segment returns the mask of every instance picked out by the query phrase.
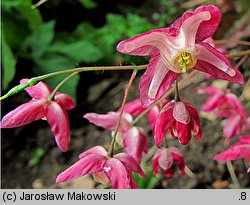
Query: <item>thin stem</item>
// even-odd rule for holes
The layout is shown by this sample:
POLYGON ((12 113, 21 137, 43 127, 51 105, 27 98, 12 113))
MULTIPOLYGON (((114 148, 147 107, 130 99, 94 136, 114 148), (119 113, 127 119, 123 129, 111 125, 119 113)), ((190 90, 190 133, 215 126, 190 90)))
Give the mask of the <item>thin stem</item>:
POLYGON ((250 53, 250 48, 249 50, 241 51, 233 53, 232 53, 225 55, 229 58, 233 58, 242 56, 247 55, 249 55, 250 53))
MULTIPOLYGON (((133 125, 135 125, 145 114, 155 106, 159 104, 172 93, 175 89, 175 87, 171 87, 160 99, 152 104, 145 110, 139 115, 135 119, 132 124, 133 125)), ((198 73, 198 70, 193 70, 193 71, 180 81, 179 84, 182 85, 183 83, 187 81, 192 77, 198 73)))
POLYGON ((232 165, 232 163, 230 160, 226 162, 227 166, 227 167, 233 182, 235 186, 235 188, 241 188, 241 187, 238 180, 236 175, 234 171, 234 169, 232 165))
POLYGON ((180 101, 179 90, 178 83, 178 79, 176 79, 175 84, 175 100, 176 102, 180 101))
POLYGON ((123 113, 124 107, 126 103, 129 92, 133 82, 136 76, 138 70, 136 67, 133 72, 130 78, 127 88, 126 88, 122 104, 118 119, 114 133, 114 135, 112 139, 111 145, 108 153, 108 156, 113 157, 114 148, 116 140, 117 135, 119 130, 121 120, 123 113))
MULTIPOLYGON (((19 85, 14 87, 4 95, 0 97, 0 101, 9 97, 21 91, 30 86, 32 86, 45 79, 59 75, 64 74, 72 73, 76 72, 77 73, 85 71, 95 71, 114 70, 132 70, 136 67, 134 65, 132 66, 109 66, 91 67, 81 67, 59 71, 43 75, 31 78, 27 83, 23 84, 19 84, 19 85)), ((144 65, 136 66, 137 70, 141 70, 146 69, 148 65, 146 64, 144 65)))
POLYGON ((237 40, 232 39, 234 40, 231 39, 227 40, 222 39, 224 40, 215 40, 215 43, 218 44, 222 45, 223 44, 233 44, 233 43, 237 45, 239 44, 242 45, 250 46, 250 42, 247 41, 237 40))
POLYGON ((75 75, 79 73, 77 72, 75 72, 71 74, 58 84, 51 94, 48 99, 50 101, 51 99, 52 101, 56 93, 61 87, 62 85, 75 75))
POLYGON ((30 8, 34 9, 46 2, 49 0, 40 0, 39 2, 31 6, 33 7, 30 8))
POLYGON ((249 55, 247 54, 245 55, 244 55, 236 65, 235 68, 238 69, 239 69, 240 66, 245 62, 249 55))
MULTIPOLYGON (((31 79, 40 81, 54 76, 64 74, 76 72, 81 73, 79 72, 90 71, 102 71, 106 70, 110 71, 114 70, 116 71, 123 70, 134 70, 135 66, 131 65, 133 66, 109 66, 91 67, 81 67, 70 69, 59 71, 47 74, 32 78, 31 79)), ((136 65, 137 70, 142 70, 147 68, 148 64, 143 65, 137 66, 136 65)))

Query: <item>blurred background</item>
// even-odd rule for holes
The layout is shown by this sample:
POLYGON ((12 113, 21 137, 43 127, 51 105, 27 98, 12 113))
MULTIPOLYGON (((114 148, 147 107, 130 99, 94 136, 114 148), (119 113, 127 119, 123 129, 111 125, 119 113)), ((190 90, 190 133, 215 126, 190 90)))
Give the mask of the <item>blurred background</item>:
MULTIPOLYGON (((32 9, 32 5, 37 4, 38 0, 4 0, 1 5, 2 13, 1 49, 2 53, 2 96, 8 90, 18 84, 21 79, 28 78, 60 70, 84 66, 113 65, 131 65, 132 62, 138 65, 148 63, 148 57, 135 57, 122 55, 116 51, 116 45, 120 41, 149 30, 162 27, 167 27, 186 11, 191 10, 200 5, 216 4, 224 15, 219 29, 213 38, 218 39, 231 39, 233 43, 227 43, 224 47, 230 51, 240 51, 249 48, 245 46, 235 44, 233 40, 242 40, 249 41, 250 31, 250 0, 216 0, 212 1, 200 0, 192 1, 176 0, 104 0, 48 0, 36 8, 32 9)), ((75 100, 77 107, 69 112, 71 131, 71 138, 68 152, 62 153, 57 147, 50 129, 46 121, 40 120, 19 128, 1 130, 2 160, 2 169, 1 184, 2 188, 92 188, 100 186, 93 182, 91 175, 55 187, 55 179, 58 174, 78 160, 78 154, 95 145, 109 146, 111 139, 108 131, 88 123, 82 116, 88 112, 105 113, 119 108, 121 104, 124 90, 132 72, 120 71, 105 71, 103 72, 84 72, 74 77, 62 87, 60 91, 68 94, 75 100)), ((151 177, 146 180, 136 179, 140 188, 235 188, 226 166, 213 160, 214 154, 223 151, 226 145, 225 139, 222 135, 221 119, 213 119, 205 115, 201 119, 204 135, 199 143, 193 141, 186 146, 182 146, 173 140, 169 143, 181 149, 190 172, 183 178, 177 172, 174 178, 170 180, 158 177, 156 180, 151 177)), ((191 102, 198 110, 207 97, 195 94, 194 89, 198 86, 216 83, 220 85, 221 81, 206 81, 202 75, 194 79, 182 92, 183 98, 191 102)), ((2 117, 10 111, 31 99, 25 92, 21 92, 1 102, 1 113, 2 117)), ((250 179, 246 172, 246 166, 243 160, 238 160, 233 163, 241 188, 250 187, 250 179)), ((143 72, 139 72, 128 99, 132 100, 139 97, 138 83, 143 72)), ((249 58, 240 68, 247 83, 250 75, 249 58)), ((53 88, 65 77, 64 75, 45 80, 53 88)), ((242 86, 232 84, 228 85, 239 97, 242 93, 242 86)), ((145 119, 139 123, 147 129, 149 138, 154 139, 145 119)), ((243 103, 248 113, 250 109, 249 95, 243 103)), ((144 164, 150 176, 150 155, 144 164)), ((234 65, 241 59, 237 59, 233 61, 234 65)))

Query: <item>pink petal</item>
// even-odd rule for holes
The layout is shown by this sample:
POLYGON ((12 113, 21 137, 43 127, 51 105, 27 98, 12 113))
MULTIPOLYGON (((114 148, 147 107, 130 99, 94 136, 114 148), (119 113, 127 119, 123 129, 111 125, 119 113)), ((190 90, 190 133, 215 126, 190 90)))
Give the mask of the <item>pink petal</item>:
POLYGON ((196 40, 198 41, 202 41, 213 35, 214 33, 217 29, 221 19, 221 13, 219 9, 215 6, 213 5, 209 5, 211 6, 201 6, 197 8, 196 9, 194 12, 186 12, 170 26, 173 28, 177 30, 179 30, 184 21, 192 16, 201 12, 209 11, 207 12, 209 12, 211 16, 209 20, 201 22, 199 26, 198 30, 196 34, 196 40))
POLYGON ((195 49, 194 47, 199 27, 200 29, 200 24, 203 22, 210 20, 211 16, 210 12, 208 11, 201 11, 203 12, 192 13, 194 14, 190 16, 183 21, 178 34, 176 37, 175 41, 180 43, 177 45, 181 48, 185 49, 186 48, 193 50, 195 49))
POLYGON ((230 139, 234 137, 238 134, 240 134, 240 132, 243 126, 244 122, 243 123, 242 119, 240 115, 234 115, 227 119, 227 121, 225 125, 224 126, 223 131, 226 137, 230 139))
POLYGON ((236 112, 242 116, 242 117, 247 118, 248 115, 247 114, 245 110, 238 97, 232 93, 228 93, 226 94, 228 103, 229 103, 236 112))
MULTIPOLYGON (((123 112, 131 114, 133 116, 134 116, 141 114, 145 109, 144 107, 143 109, 140 99, 137 99, 135 100, 125 104, 123 112)), ((120 112, 120 109, 119 110, 120 112)))
POLYGON ((131 185, 131 179, 129 176, 129 174, 124 166, 122 162, 121 163, 118 159, 112 158, 111 158, 107 160, 103 166, 104 171, 107 176, 109 179, 114 189, 128 189, 133 188, 131 185))
POLYGON ((195 67, 195 69, 199 70, 203 72, 208 73, 212 75, 216 78, 222 79, 228 81, 242 84, 244 80, 242 74, 230 64, 229 60, 221 53, 208 44, 201 42, 200 42, 196 44, 196 48, 198 49, 200 53, 199 54, 197 63, 195 67))
POLYGON ((214 156, 214 160, 223 161, 234 160, 242 158, 250 158, 250 144, 242 144, 238 142, 236 143, 228 148, 228 149, 214 156))
MULTIPOLYGON (((115 130, 116 125, 119 117, 119 113, 117 112, 110 112, 106 114, 86 113, 83 117, 87 119, 92 123, 98 126, 111 130, 115 130)), ((119 131, 123 132, 127 130, 130 126, 130 122, 129 122, 123 117, 121 120, 119 131)), ((132 122, 132 118, 131 116, 131 120, 132 122)), ((125 113, 124 114, 125 116, 125 113)))
POLYGON ((102 156, 107 156, 107 152, 103 147, 99 146, 94 146, 96 147, 92 147, 92 148, 85 151, 79 155, 79 159, 83 158, 88 155, 91 154, 96 154, 102 156))
POLYGON ((182 123, 187 124, 190 122, 190 116, 188 112, 184 103, 180 101, 181 102, 176 102, 174 106, 173 112, 173 116, 175 120, 182 123))
POLYGON ((106 160, 107 160, 106 157, 101 156, 96 154, 91 154, 87 155, 78 161, 73 165, 63 172, 57 177, 56 182, 57 184, 61 182, 67 182, 75 179, 85 175, 87 174, 91 174, 96 173, 103 171, 103 167, 106 160))
POLYGON ((151 99, 155 99, 157 93, 162 82, 169 71, 169 70, 164 62, 159 58, 158 62, 156 62, 156 66, 157 66, 155 70, 148 90, 148 97, 151 99))
POLYGON ((246 144, 250 144, 250 135, 244 135, 243 137, 242 135, 239 139, 240 142, 246 144))
POLYGON ((160 112, 159 106, 154 106, 146 115, 150 125, 152 132, 154 132, 154 131, 156 120, 158 116, 158 115, 160 112))
POLYGON ((154 56, 158 54, 160 49, 164 49, 163 41, 164 42, 166 42, 169 37, 169 36, 165 34, 166 33, 162 31, 166 29, 158 29, 154 30, 151 30, 151 31, 140 34, 132 38, 123 41, 119 43, 116 50, 122 53, 131 55, 148 56, 154 56))
POLYGON ((177 150, 172 149, 175 147, 172 147, 171 152, 172 155, 174 160, 177 164, 181 172, 182 177, 184 174, 185 176, 185 163, 182 155, 178 152, 176 151, 179 149, 175 148, 177 150))
POLYGON ((144 143, 146 143, 145 138, 144 136, 140 134, 139 130, 137 127, 133 127, 127 130, 127 131, 123 133, 123 140, 125 152, 131 156, 139 163, 141 162, 142 157, 142 153, 145 146, 144 143))
POLYGON ((167 131, 173 123, 175 121, 173 115, 173 110, 174 102, 169 102, 171 103, 166 104, 159 115, 158 116, 156 121, 154 133, 154 137, 156 145, 157 146, 159 147, 165 136, 167 131))
POLYGON ((158 174, 156 173, 159 173, 159 158, 161 155, 161 151, 162 153, 164 149, 160 149, 154 154, 153 161, 153 175, 154 177, 158 174))
POLYGON ((55 96, 55 101, 67 110, 71 110, 71 109, 75 108, 75 104, 73 100, 69 95, 58 92, 57 92, 55 96))
POLYGON ((57 144, 60 149, 64 152, 67 151, 68 147, 69 133, 69 123, 68 116, 66 110, 61 107, 60 105, 53 101, 50 103, 49 103, 45 111, 45 113, 48 123, 49 123, 54 136, 57 144))
POLYGON ((140 127, 138 127, 140 135, 140 136, 143 140, 143 149, 144 153, 147 153, 148 152, 148 148, 147 135, 146 131, 142 128, 140 127))
POLYGON ((161 153, 161 155, 159 157, 158 161, 161 169, 166 170, 171 168, 174 162, 174 160, 172 156, 171 152, 168 151, 168 149, 164 149, 161 153))
POLYGON ((174 174, 174 166, 172 166, 172 167, 166 170, 162 170, 163 175, 167 178, 169 179, 173 178, 174 174))
POLYGON ((180 74, 173 72, 169 70, 165 75, 164 79, 160 79, 158 82, 157 79, 154 79, 155 83, 154 81, 155 86, 151 86, 151 83, 156 70, 157 68, 158 70, 158 62, 160 61, 160 57, 159 55, 154 57, 150 59, 149 65, 146 71, 141 78, 139 87, 140 89, 140 96, 143 107, 147 107, 151 104, 156 101, 167 91, 174 81, 178 78, 180 74), (155 95, 155 99, 150 99, 149 95, 149 91, 150 91, 150 95, 155 95), (150 85, 151 87, 151 91, 150 90, 150 85))
MULTIPOLYGON (((39 82, 39 83, 33 86, 28 87, 25 89, 32 98, 39 99, 45 99, 43 98, 47 99, 50 95, 52 92, 52 91, 47 84, 43 83, 44 82, 39 82)), ((23 79, 19 82, 22 84, 26 83, 30 80, 28 79, 23 79)))
POLYGON ((202 135, 202 130, 201 128, 199 115, 196 109, 190 104, 189 103, 185 103, 187 109, 191 117, 191 125, 192 133, 196 140, 199 141, 202 135))
POLYGON ((32 100, 18 107, 14 110, 10 112, 6 115, 3 118, 0 125, 1 128, 10 128, 22 126, 30 123, 36 120, 38 120, 44 117, 45 116, 44 112, 44 108, 46 105, 47 101, 45 100, 32 100))
POLYGON ((141 175, 141 176, 146 177, 146 175, 141 168, 139 164, 134 158, 129 155, 125 153, 119 153, 114 156, 115 159, 117 159, 122 162, 122 164, 130 170, 136 172, 141 175))
POLYGON ((189 144, 188 143, 191 139, 191 127, 190 123, 188 124, 186 124, 176 121, 176 130, 178 134, 178 141, 183 145, 189 144))
POLYGON ((199 88, 197 89, 197 93, 202 94, 206 93, 210 95, 222 95, 224 94, 223 91, 215 86, 207 86, 209 87, 199 88))

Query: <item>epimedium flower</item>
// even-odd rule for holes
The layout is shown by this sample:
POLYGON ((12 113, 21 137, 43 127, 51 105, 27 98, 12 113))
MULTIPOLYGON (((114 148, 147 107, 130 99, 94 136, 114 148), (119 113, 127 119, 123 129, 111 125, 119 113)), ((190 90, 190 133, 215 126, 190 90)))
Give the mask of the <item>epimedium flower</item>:
MULTIPOLYGON (((69 135, 69 122, 68 118, 67 111, 73 109, 75 105, 71 97, 65 94, 58 92, 55 95, 53 100, 50 100, 50 96, 52 92, 48 85, 40 81, 37 85, 31 86, 25 89, 32 98, 29 102, 25 103, 14 110, 10 112, 2 118, 0 125, 1 128, 12 128, 22 126, 30 123, 37 120, 42 119, 46 119, 48 122, 54 135, 56 142, 58 146, 63 152, 67 151, 68 147, 69 135)), ((21 80, 21 84, 28 82, 28 79, 21 80)))
POLYGON ((97 182, 103 183, 105 186, 110 184, 116 189, 125 189, 138 188, 132 176, 132 172, 136 172, 142 176, 146 178, 146 175, 140 167, 134 158, 125 153, 121 153, 117 154, 112 157, 108 157, 107 152, 103 147, 99 146, 95 146, 79 155, 79 161, 78 161, 66 170, 59 175, 56 180, 57 184, 61 182, 67 182, 85 175, 88 174, 93 174, 94 178, 97 182))
POLYGON ((165 136, 167 131, 170 130, 170 132, 173 138, 178 138, 179 142, 183 145, 186 145, 191 139, 192 135, 194 136, 197 141, 199 141, 202 135, 202 132, 200 124, 200 120, 198 114, 196 110, 191 104, 187 102, 177 101, 171 101, 164 106, 161 111, 157 118, 155 126, 154 137, 156 145, 159 147, 163 140, 165 136))
MULTIPOLYGON (((250 135, 247 135, 239 137, 239 141, 234 144, 224 151, 214 156, 214 160, 220 161, 223 162, 230 160, 235 160, 243 158, 244 159, 248 160, 249 163, 250 161, 250 135)), ((250 169, 249 167, 248 171, 250 169)))
POLYGON ((223 131, 226 137, 230 139, 235 136, 239 134, 245 127, 249 129, 250 129, 248 123, 248 116, 244 108, 236 95, 233 94, 229 89, 225 92, 222 90, 214 86, 208 86, 208 87, 196 89, 199 94, 207 93, 209 96, 206 102, 202 105, 201 110, 207 112, 209 112, 219 117, 222 117, 227 119, 223 129, 223 131))
MULTIPOLYGON (((120 125, 119 130, 120 135, 121 133, 122 140, 124 147, 125 152, 129 154, 131 156, 139 163, 141 162, 143 152, 147 154, 147 138, 146 133, 143 128, 135 126, 131 126, 131 124, 133 120, 132 116, 128 113, 124 112, 122 116, 120 125)), ((114 131, 118 120, 119 118, 119 112, 108 112, 107 114, 103 114, 89 113, 85 114, 83 117, 87 119, 92 123, 96 125, 112 131, 114 131)))
POLYGON ((174 147, 169 147, 171 148, 166 148, 158 150, 155 154, 153 158, 153 176, 155 177, 158 173, 162 173, 166 178, 172 178, 174 175, 175 168, 175 164, 177 164, 181 172, 182 177, 185 173, 185 163, 182 155, 180 152, 180 150, 174 147))
POLYGON ((162 96, 174 81, 182 74, 193 68, 212 75, 214 77, 237 83, 243 83, 243 78, 240 72, 232 66, 227 58, 220 52, 204 41, 206 39, 212 36, 217 29, 221 18, 221 11, 215 6, 211 5, 209 6, 201 6, 192 12, 186 12, 168 28, 155 29, 145 33, 140 34, 132 38, 123 41, 118 44, 117 49, 120 52, 125 54, 151 57, 147 70, 143 75, 140 82, 140 96, 143 106, 147 107, 162 96))

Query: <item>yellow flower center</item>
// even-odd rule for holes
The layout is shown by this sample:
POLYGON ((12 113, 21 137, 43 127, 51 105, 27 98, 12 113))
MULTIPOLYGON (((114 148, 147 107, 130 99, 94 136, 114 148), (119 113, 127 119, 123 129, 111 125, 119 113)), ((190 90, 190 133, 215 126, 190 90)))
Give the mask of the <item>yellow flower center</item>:
POLYGON ((179 66, 181 68, 181 72, 184 73, 188 72, 186 71, 194 67, 196 63, 196 60, 192 54, 188 52, 184 51, 185 52, 181 52, 175 57, 174 62, 176 62, 179 66))

